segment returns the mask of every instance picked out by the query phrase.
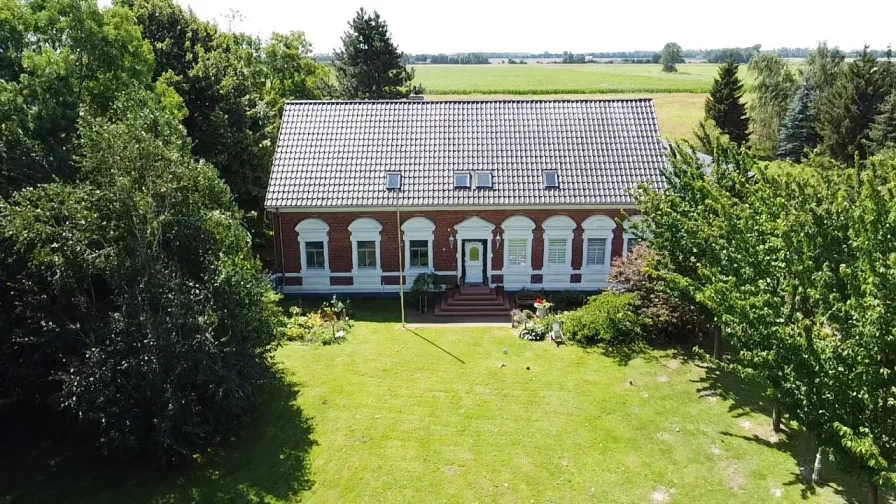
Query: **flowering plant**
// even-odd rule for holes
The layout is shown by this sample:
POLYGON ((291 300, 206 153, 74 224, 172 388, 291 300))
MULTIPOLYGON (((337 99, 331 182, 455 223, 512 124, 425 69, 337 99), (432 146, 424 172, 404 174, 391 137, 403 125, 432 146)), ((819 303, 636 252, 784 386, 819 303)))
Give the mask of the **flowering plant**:
POLYGON ((553 304, 546 300, 541 298, 537 298, 534 304, 535 307, 538 308, 548 309, 552 307, 554 305, 553 304))

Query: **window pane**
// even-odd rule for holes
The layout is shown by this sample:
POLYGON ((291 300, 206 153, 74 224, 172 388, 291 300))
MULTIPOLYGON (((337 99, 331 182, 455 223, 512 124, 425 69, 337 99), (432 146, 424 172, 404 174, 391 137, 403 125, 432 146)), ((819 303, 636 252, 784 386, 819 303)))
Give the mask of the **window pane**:
POLYGON ((508 250, 508 266, 525 266, 528 264, 527 251, 527 240, 523 239, 515 239, 511 240, 508 240, 507 244, 508 250))
POLYGON ((455 173, 455 187, 468 188, 470 187, 470 174, 465 172, 455 173))
POLYGON ((472 261, 479 261, 480 259, 480 249, 477 247, 472 247, 470 250, 470 255, 469 260, 472 261))
POLYGON ((604 266, 606 257, 607 239, 605 238, 589 238, 587 242, 586 261, 586 266, 604 266))
POLYGON ((321 269, 325 268, 324 243, 322 242, 306 242, 306 268, 311 269, 321 269))
POLYGON ((429 248, 429 242, 426 240, 409 240, 410 250, 410 267, 429 267, 429 262, 428 254, 429 248))
POLYGON ((476 172, 476 184, 478 188, 487 187, 492 187, 492 176, 490 172, 476 172))
POLYGON ((566 249, 567 239, 548 239, 548 265, 566 265, 566 249))
POLYGON ((376 253, 376 245, 374 241, 357 241, 358 257, 358 268, 377 268, 376 253))
POLYGON ((630 237, 627 241, 627 248, 626 252, 630 254, 639 243, 640 241, 641 240, 635 237, 630 237))

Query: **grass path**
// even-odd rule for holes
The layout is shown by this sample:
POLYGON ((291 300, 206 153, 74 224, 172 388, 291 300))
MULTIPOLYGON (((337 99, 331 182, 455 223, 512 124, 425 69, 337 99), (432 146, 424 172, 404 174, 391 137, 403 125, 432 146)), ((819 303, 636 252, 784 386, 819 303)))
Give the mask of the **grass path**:
POLYGON ((788 503, 831 503, 861 495, 862 490, 830 469, 825 474, 834 484, 810 491, 802 482, 801 466, 809 467, 815 451, 810 441, 796 433, 777 439, 770 431, 767 407, 749 390, 727 377, 716 375, 670 351, 651 351, 623 364, 618 359, 576 348, 521 341, 506 328, 426 328, 409 331, 390 320, 383 302, 377 310, 365 312, 345 343, 329 347, 288 345, 276 354, 288 381, 275 387, 250 430, 217 452, 200 457, 196 466, 172 471, 124 470, 47 456, 18 459, 0 468, 0 502, 98 502, 102 503, 279 502, 439 502, 788 503))

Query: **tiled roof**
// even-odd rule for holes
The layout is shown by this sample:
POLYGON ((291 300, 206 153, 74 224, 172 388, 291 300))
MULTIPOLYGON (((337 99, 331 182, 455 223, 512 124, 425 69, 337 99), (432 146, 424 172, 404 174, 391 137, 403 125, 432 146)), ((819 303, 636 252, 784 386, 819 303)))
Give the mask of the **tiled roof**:
POLYGON ((393 206, 504 205, 545 205, 620 204, 632 203, 627 191, 643 181, 661 187, 661 171, 666 159, 651 99, 635 100, 378 101, 354 102, 325 101, 288 103, 285 108, 266 199, 266 207, 312 207, 319 208, 393 206), (454 189, 454 172, 492 171, 493 189, 454 189), (386 173, 401 172, 401 190, 391 192, 385 188, 386 173), (560 188, 544 188, 543 170, 558 170, 560 188))

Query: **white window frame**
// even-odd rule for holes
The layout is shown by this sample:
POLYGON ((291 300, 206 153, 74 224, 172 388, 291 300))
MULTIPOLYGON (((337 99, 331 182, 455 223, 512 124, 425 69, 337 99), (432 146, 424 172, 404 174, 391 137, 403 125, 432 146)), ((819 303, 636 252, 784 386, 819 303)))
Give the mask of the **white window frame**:
POLYGON ((604 215, 592 215, 585 220, 581 225, 584 230, 583 235, 582 270, 605 271, 609 271, 611 267, 612 257, 613 234, 617 225, 615 221, 609 217, 604 215), (604 259, 604 263, 599 265, 587 265, 587 257, 588 239, 607 239, 607 247, 604 259))
POLYGON ((372 218, 366 217, 355 219, 347 228, 351 233, 353 267, 352 272, 355 277, 364 276, 375 276, 378 284, 382 273, 381 250, 381 236, 382 226, 379 222, 372 218), (375 242, 376 256, 376 264, 375 268, 361 268, 358 259, 358 243, 364 241, 371 241, 375 242))
POLYGON ((391 191, 392 190, 400 190, 402 183, 402 177, 400 172, 386 172, 386 189, 391 191), (396 177, 396 183, 394 187, 390 187, 390 181, 392 177, 396 177))
POLYGON ((573 234, 577 225, 574 220, 565 215, 556 215, 548 218, 542 223, 544 252, 543 257, 543 270, 547 272, 562 273, 571 273, 572 245, 573 234), (551 265, 548 263, 549 239, 565 239, 566 241, 564 264, 558 265, 551 265))
MULTIPOLYGON (((430 220, 424 217, 412 217, 403 223, 401 227, 404 243, 404 263, 405 271, 410 277, 412 273, 416 274, 435 271, 434 258, 434 236, 435 224, 430 220), (410 240, 428 241, 428 267, 412 267, 411 263, 410 240)), ((412 282, 414 278, 409 278, 412 282)))
POLYGON ((545 189, 555 189, 559 188, 559 174, 558 170, 545 170, 543 173, 543 180, 545 189), (552 185, 548 184, 548 176, 553 174, 555 184, 552 185))
POLYGON ((478 189, 491 189, 493 186, 493 176, 492 172, 486 171, 479 171, 474 173, 475 181, 475 187, 478 189), (488 177, 487 184, 480 184, 480 177, 486 176, 488 177))
POLYGON ((532 269, 532 250, 533 232, 536 226, 532 220, 525 216, 517 215, 508 218, 500 225, 503 230, 504 252, 504 270, 516 273, 531 273, 532 269), (526 265, 509 265, 509 249, 511 240, 526 240, 526 265))
POLYGON ((472 175, 470 172, 461 171, 454 173, 454 188, 459 189, 467 189, 471 188, 473 184, 472 175), (458 184, 458 177, 461 176, 466 177, 466 184, 458 184))
POLYGON ((329 286, 330 269, 329 250, 329 225, 325 222, 316 218, 309 218, 298 223, 295 228, 297 233, 300 247, 300 261, 301 267, 300 272, 303 279, 303 285, 324 285, 329 286), (306 244, 310 242, 323 242, 324 248, 324 268, 308 268, 306 263, 307 257, 307 253, 306 244))
POLYGON ((635 232, 635 226, 644 219, 643 215, 636 215, 630 217, 623 222, 623 246, 622 251, 623 257, 627 256, 629 252, 628 251, 629 240, 633 238, 642 241, 647 237, 645 236, 641 236, 640 233, 635 232))

